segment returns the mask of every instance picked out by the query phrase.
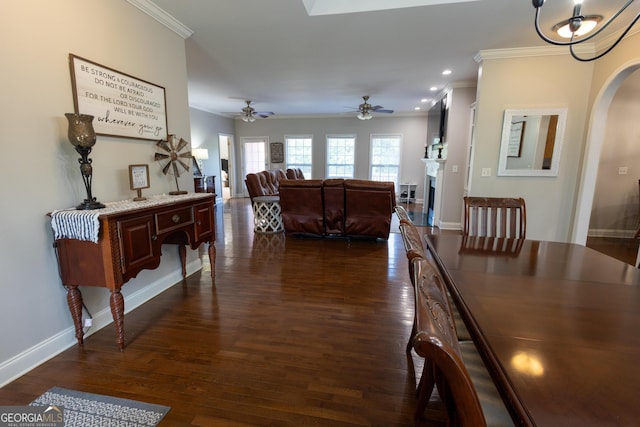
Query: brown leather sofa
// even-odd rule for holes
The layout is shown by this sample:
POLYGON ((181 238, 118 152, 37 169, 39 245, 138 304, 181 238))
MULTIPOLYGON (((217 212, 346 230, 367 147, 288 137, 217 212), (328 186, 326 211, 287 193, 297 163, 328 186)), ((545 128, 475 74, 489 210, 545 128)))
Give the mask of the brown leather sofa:
POLYGON ((286 170, 286 177, 289 179, 296 179, 298 180, 305 179, 302 169, 298 168, 290 168, 286 170))
POLYGON ((317 236, 322 236, 324 232, 323 198, 322 194, 323 180, 283 180, 280 184, 280 203, 284 228, 286 233, 317 236))
POLYGON ((279 194, 280 181, 287 179, 285 172, 281 169, 276 169, 272 170, 267 170, 256 173, 250 173, 245 176, 245 183, 252 202, 253 204, 253 199, 258 196, 277 195, 279 194))
POLYGON ((345 190, 345 235, 355 237, 377 237, 388 239, 391 222, 391 218, 395 205, 394 183, 364 180, 345 180, 344 186, 345 190))
POLYGON ((279 193, 284 227, 287 234, 327 237, 380 238, 388 239, 395 200, 394 184, 390 182, 383 182, 349 179, 329 179, 325 180, 284 180, 280 182, 279 193))
POLYGON ((330 236, 335 235, 340 236, 345 234, 345 204, 344 179, 326 179, 323 183, 324 211, 325 227, 325 234, 330 236))

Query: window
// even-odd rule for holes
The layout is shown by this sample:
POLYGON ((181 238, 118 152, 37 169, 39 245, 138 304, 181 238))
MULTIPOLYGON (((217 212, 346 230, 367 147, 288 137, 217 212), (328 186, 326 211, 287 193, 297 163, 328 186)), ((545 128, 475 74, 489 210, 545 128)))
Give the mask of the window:
POLYGON ((372 180, 379 181, 389 181, 394 182, 397 186, 399 178, 401 135, 371 135, 371 166, 370 175, 372 180))
POLYGON ((300 168, 304 174, 305 178, 310 179, 312 175, 312 140, 311 136, 285 136, 286 148, 286 168, 300 168))
POLYGON ((355 153, 355 136, 327 136, 327 170, 326 174, 327 178, 354 178, 355 153))

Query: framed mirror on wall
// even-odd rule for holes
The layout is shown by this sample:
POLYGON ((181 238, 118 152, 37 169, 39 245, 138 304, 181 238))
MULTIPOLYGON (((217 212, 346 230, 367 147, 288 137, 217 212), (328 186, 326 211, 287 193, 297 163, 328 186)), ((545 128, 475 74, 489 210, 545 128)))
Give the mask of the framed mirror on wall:
POLYGON ((545 109, 505 109, 498 169, 498 176, 557 176, 566 121, 567 108, 547 108, 545 109))

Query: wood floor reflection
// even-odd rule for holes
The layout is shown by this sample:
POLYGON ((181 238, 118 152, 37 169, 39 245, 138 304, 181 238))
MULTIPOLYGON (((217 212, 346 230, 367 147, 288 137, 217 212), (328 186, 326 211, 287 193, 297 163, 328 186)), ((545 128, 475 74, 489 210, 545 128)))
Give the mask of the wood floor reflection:
POLYGON ((23 405, 53 386, 104 394, 171 406, 162 426, 413 426, 415 378, 412 361, 418 373, 422 367, 418 358, 408 360, 404 350, 412 326, 413 298, 403 245, 395 223, 389 241, 290 238, 283 235, 255 235, 252 230, 253 216, 247 199, 233 199, 217 207, 216 280, 214 285, 206 269, 193 275, 125 316, 126 349, 122 353, 116 348, 112 324, 87 338, 84 348, 72 347, 0 390, 0 405, 23 405))

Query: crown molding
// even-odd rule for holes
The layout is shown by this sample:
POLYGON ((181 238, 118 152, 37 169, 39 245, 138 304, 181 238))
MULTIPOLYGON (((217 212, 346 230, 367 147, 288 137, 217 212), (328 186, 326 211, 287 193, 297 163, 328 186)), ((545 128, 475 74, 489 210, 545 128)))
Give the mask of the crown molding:
POLYGON ((185 39, 189 38, 193 34, 193 30, 192 30, 183 24, 168 13, 149 0, 127 0, 127 2, 153 18, 166 27, 170 29, 185 39))
POLYGON ((475 88, 477 86, 477 82, 472 80, 459 80, 446 85, 446 88, 453 89, 475 88))
MULTIPOLYGON (((486 59, 499 59, 516 58, 529 57, 552 56, 569 55, 569 50, 568 46, 553 46, 549 46, 514 48, 505 49, 483 50, 479 51, 474 60, 478 63, 486 59)), ((593 54, 596 52, 594 44, 583 44, 581 45, 574 46, 574 52, 581 54, 593 54)))
MULTIPOLYGON (((352 113, 339 113, 333 114, 330 113, 326 114, 294 114, 276 115, 263 119, 256 119, 256 121, 267 120, 273 121, 287 119, 356 119, 356 115, 352 113)), ((422 111, 406 112, 398 112, 388 115, 374 115, 372 120, 385 120, 406 117, 425 117, 428 115, 427 111, 423 110, 422 111)), ((241 115, 232 116, 232 117, 218 113, 209 113, 229 118, 233 118, 235 120, 241 120, 241 115)))
MULTIPOLYGON (((569 46, 564 46, 547 45, 545 46, 505 49, 485 50, 480 50, 473 59, 478 63, 485 59, 500 59, 524 57, 546 56, 559 55, 569 55, 569 46)), ((621 31, 610 34, 605 37, 600 38, 596 44, 592 42, 574 45, 573 49, 577 54, 586 55, 595 55, 603 51, 614 43, 620 35, 621 31)), ((624 40, 633 36, 640 32, 640 28, 633 28, 625 35, 624 40)))

